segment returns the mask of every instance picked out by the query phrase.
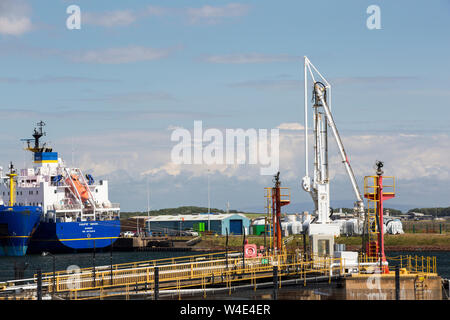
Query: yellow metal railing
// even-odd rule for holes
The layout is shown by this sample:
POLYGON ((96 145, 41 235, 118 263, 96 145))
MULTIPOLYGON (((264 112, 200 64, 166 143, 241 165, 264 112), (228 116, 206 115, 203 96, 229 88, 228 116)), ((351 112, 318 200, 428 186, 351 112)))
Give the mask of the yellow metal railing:
MULTIPOLYGON (((225 259, 210 261, 193 262, 181 264, 159 266, 159 283, 164 285, 160 290, 180 290, 184 288, 201 285, 203 289, 206 285, 205 279, 216 279, 216 283, 223 283, 228 286, 235 281, 243 281, 242 276, 252 283, 256 284, 257 279, 270 277, 274 266, 278 267, 280 277, 297 274, 317 273, 331 276, 332 272, 341 270, 342 262, 339 258, 321 257, 315 257, 313 261, 304 261, 296 254, 284 254, 276 256, 266 255, 257 258, 245 259, 245 267, 241 258, 228 258, 228 268, 226 268, 225 259)), ((100 294, 94 298, 106 297, 105 290, 113 288, 122 287, 126 290, 130 286, 146 284, 150 286, 154 285, 154 266, 133 269, 113 270, 112 283, 110 271, 97 272, 94 279, 91 273, 83 273, 75 275, 56 275, 56 293, 70 292, 71 297, 81 298, 79 293, 97 289, 100 294)), ((47 278, 46 283, 49 288, 49 293, 53 291, 51 278, 47 278)))
MULTIPOLYGON (((182 289, 195 287, 203 289, 206 295, 206 287, 212 283, 221 284, 231 289, 232 282, 248 281, 256 288, 257 281, 264 278, 269 279, 273 276, 273 267, 278 266, 279 285, 281 286, 281 278, 288 276, 297 276, 306 283, 306 274, 328 276, 330 282, 332 274, 344 274, 344 261, 340 258, 314 256, 305 262, 301 253, 291 253, 275 255, 268 254, 254 258, 245 258, 245 266, 242 257, 235 258, 228 257, 228 267, 224 255, 219 259, 212 260, 204 259, 197 261, 193 259, 186 259, 181 263, 153 265, 147 262, 143 263, 123 264, 137 266, 133 268, 119 268, 111 270, 96 271, 95 275, 91 272, 83 272, 76 274, 57 274, 55 278, 55 288, 53 286, 53 280, 52 276, 44 278, 43 283, 50 294, 55 289, 55 293, 60 294, 67 293, 71 299, 100 299, 119 295, 128 297, 134 292, 132 288, 140 286, 140 291, 144 292, 143 288, 144 284, 147 291, 155 289, 155 267, 158 267, 160 293, 166 290, 175 290, 179 298, 182 289)), ((436 274, 436 257, 399 256, 395 257, 386 257, 390 265, 398 265, 402 273, 415 274, 422 276, 430 274, 436 274)), ((370 262, 375 269, 378 261, 374 258, 363 255, 358 259, 358 268, 361 272, 368 271, 366 267, 370 262)), ((171 259, 159 259, 166 261, 171 259)), ((174 259, 175 262, 181 259, 174 259)))
MULTIPOLYGON (((365 176, 364 179, 364 195, 367 197, 366 195, 375 195, 377 192, 378 187, 377 182, 378 176, 365 176)), ((395 194, 395 177, 393 176, 382 176, 383 178, 383 193, 386 194, 395 194)))
MULTIPOLYGON (((168 258, 157 259, 142 261, 126 263, 117 264, 113 264, 112 267, 113 271, 125 269, 130 269, 146 267, 153 266, 157 266, 171 264, 171 265, 176 264, 182 263, 193 262, 200 260, 204 261, 213 260, 224 256, 225 252, 216 252, 218 253, 201 254, 185 256, 168 258)), ((100 266, 95 267, 96 272, 110 272, 111 266, 107 265, 100 266)), ((79 273, 84 273, 93 272, 94 267, 87 267, 78 269, 79 273)), ((67 275, 72 274, 65 270, 55 271, 56 276, 63 275, 67 275)), ((43 278, 49 277, 53 277, 53 272, 42 273, 43 278)), ((236 251, 228 251, 228 254, 239 253, 236 251)), ((38 277, 35 273, 34 278, 38 277)))
MULTIPOLYGON (((423 257, 407 255, 399 255, 401 256, 390 257, 386 257, 388 262, 391 267, 395 265, 400 267, 400 269, 403 273, 416 274, 437 274, 437 260, 435 256, 431 256, 423 257)), ((359 256, 359 264, 370 263, 379 263, 379 259, 373 257, 365 256, 359 256)))

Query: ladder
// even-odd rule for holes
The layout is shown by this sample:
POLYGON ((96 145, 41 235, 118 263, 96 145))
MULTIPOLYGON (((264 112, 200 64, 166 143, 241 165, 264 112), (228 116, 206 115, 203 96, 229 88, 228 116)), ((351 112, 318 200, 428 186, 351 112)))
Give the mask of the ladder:
MULTIPOLYGON (((367 224, 368 238, 366 251, 368 256, 376 259, 379 255, 379 230, 377 218, 377 204, 378 200, 374 200, 369 198, 368 201, 366 222, 367 224)), ((376 197, 373 198, 376 199, 376 197)), ((375 196, 376 192, 374 195, 375 196)))
POLYGON ((425 276, 419 275, 418 275, 414 283, 415 297, 416 300, 424 300, 426 284, 425 286, 425 276))

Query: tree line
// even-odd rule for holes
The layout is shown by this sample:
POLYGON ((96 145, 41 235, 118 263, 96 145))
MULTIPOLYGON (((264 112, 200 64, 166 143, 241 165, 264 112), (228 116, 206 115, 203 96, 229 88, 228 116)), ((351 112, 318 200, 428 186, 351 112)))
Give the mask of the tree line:
MULTIPOLYGON (((121 218, 124 219, 134 216, 146 216, 149 214, 150 216, 167 215, 175 215, 180 214, 184 215, 186 214, 205 213, 209 212, 207 207, 189 206, 182 206, 175 208, 167 208, 155 210, 150 210, 150 212, 145 211, 139 212, 121 212, 121 218)), ((210 213, 226 213, 226 211, 216 208, 210 208, 210 213)), ((229 213, 237 213, 240 211, 234 210, 229 210, 229 213)))
POLYGON ((422 213, 428 215, 436 216, 440 217, 445 216, 450 216, 450 207, 446 207, 442 208, 438 207, 440 208, 418 208, 410 209, 408 212, 408 213, 413 212, 422 213))

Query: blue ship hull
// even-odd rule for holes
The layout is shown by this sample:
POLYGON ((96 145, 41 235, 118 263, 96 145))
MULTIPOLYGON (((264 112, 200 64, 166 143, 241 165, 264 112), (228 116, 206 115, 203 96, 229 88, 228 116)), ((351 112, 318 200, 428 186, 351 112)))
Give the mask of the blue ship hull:
POLYGON ((115 220, 97 221, 63 222, 41 222, 38 228, 31 239, 28 249, 28 253, 41 253, 46 251, 53 253, 65 253, 91 251, 95 248, 96 250, 100 250, 113 244, 120 234, 120 219, 115 220))
POLYGON ((0 206, 0 256, 23 256, 26 254, 29 243, 32 236, 37 229, 42 212, 42 208, 35 206, 14 206, 10 207, 6 206, 0 206))

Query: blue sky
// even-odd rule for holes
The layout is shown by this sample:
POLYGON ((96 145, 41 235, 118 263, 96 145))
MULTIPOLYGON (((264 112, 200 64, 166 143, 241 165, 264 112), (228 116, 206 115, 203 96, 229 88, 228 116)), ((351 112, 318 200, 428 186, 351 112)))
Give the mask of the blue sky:
MULTIPOLYGON (((112 201, 121 202, 123 210, 146 210, 146 182, 150 184, 152 208, 207 204, 207 166, 175 168, 170 165, 171 127, 193 129, 193 120, 202 120, 205 128, 275 128, 284 123, 304 123, 303 108, 302 57, 306 54, 333 85, 333 108, 334 116, 361 186, 362 176, 372 174, 374 160, 379 159, 386 161, 386 173, 398 177, 398 195, 391 203, 409 206, 448 206, 450 171, 449 105, 450 1, 419 2, 401 1, 281 1, 64 1, 0 0, 0 114, 3 120, 0 130, 0 161, 4 167, 11 160, 19 164, 29 163, 30 157, 22 151, 19 139, 28 137, 38 120, 46 121, 47 138, 70 165, 73 157, 75 164, 99 177, 110 180, 112 201), (66 29, 67 8, 72 3, 81 8, 81 30, 66 29), (381 30, 370 30, 366 27, 367 7, 374 4, 381 8, 381 30)), ((263 206, 263 187, 271 184, 271 179, 243 166, 239 168, 211 168, 212 207, 224 208, 227 200, 234 209, 263 206)), ((308 202, 310 197, 299 187, 304 170, 303 151, 303 132, 299 130, 282 130, 281 178, 293 191, 293 202, 308 202)), ((340 200, 354 199, 348 179, 334 149, 331 161, 335 174, 331 187, 333 199, 340 200)))

